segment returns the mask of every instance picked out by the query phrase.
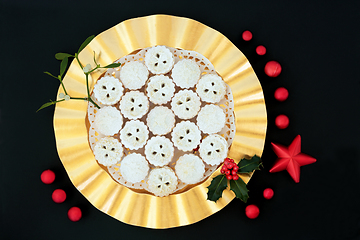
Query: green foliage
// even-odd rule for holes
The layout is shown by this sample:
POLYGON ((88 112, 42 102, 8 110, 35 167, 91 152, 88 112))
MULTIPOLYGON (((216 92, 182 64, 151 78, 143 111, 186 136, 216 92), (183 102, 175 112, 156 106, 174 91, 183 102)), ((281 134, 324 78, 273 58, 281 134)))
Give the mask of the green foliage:
POLYGON ((240 178, 237 180, 230 180, 230 190, 231 190, 235 193, 236 197, 240 199, 244 202, 246 203, 249 196, 248 195, 248 190, 246 185, 244 181, 240 178))
MULTIPOLYGON (((207 199, 216 202, 222 195, 222 193, 226 188, 228 184, 228 181, 225 174, 221 174, 214 178, 208 188, 209 189, 207 195, 208 195, 207 199)), ((260 166, 262 166, 261 157, 254 155, 251 159, 247 159, 243 158, 238 164, 239 169, 237 173, 249 173, 255 170, 260 170, 260 166)), ((245 182, 240 178, 236 180, 230 180, 230 189, 235 193, 236 197, 246 203, 248 199, 248 190, 245 182)))
MULTIPOLYGON (((63 83, 63 76, 65 73, 68 65, 68 61, 69 57, 74 57, 77 61, 81 68, 83 68, 83 67, 78 57, 79 53, 93 40, 95 36, 93 35, 89 37, 81 44, 81 45, 78 51, 78 52, 73 55, 66 53, 58 53, 54 55, 56 59, 61 61, 60 66, 60 73, 57 77, 48 72, 43 72, 46 74, 50 76, 59 80, 66 96, 68 94, 65 87, 63 83)), ((84 73, 86 78, 87 96, 88 97, 73 97, 67 96, 71 99, 78 100, 85 100, 90 102, 94 104, 96 108, 100 108, 91 98, 90 93, 88 79, 89 74, 100 68, 115 68, 120 66, 122 64, 118 63, 113 63, 108 65, 104 67, 101 67, 99 63, 98 65, 95 58, 95 51, 94 54, 94 61, 96 65, 96 67, 85 72, 84 73)), ((51 101, 42 105, 37 111, 38 113, 38 111, 55 104, 58 102, 64 101, 66 99, 62 99, 58 101, 49 100, 51 101)))
POLYGON ((48 102, 42 105, 36 112, 37 112, 45 108, 55 104, 58 102, 64 101, 66 99, 64 99, 57 101, 52 101, 50 98, 50 102, 48 102))
POLYGON ((60 68, 60 76, 62 77, 65 72, 65 71, 67 67, 68 61, 68 57, 66 57, 61 61, 60 68))
POLYGON ((208 190, 207 199, 216 202, 222 195, 223 190, 225 190, 227 186, 227 180, 225 176, 226 175, 219 175, 213 179, 211 183, 207 188, 210 190, 208 190))
POLYGON ((120 66, 122 64, 120 63, 114 63, 110 64, 102 68, 115 68, 120 66))
POLYGON ((56 53, 55 56, 56 59, 61 61, 62 60, 65 58, 71 57, 75 57, 73 55, 66 53, 56 53))
POLYGON ((93 39, 95 36, 93 35, 89 37, 81 44, 81 45, 77 53, 79 54, 93 39))
POLYGON ((43 72, 46 74, 54 78, 59 79, 50 73, 46 71, 47 72, 43 72))
POLYGON ((249 159, 243 158, 238 164, 239 169, 238 172, 241 173, 247 173, 251 172, 255 170, 260 170, 260 166, 262 166, 261 159, 259 156, 255 155, 253 157, 249 159))

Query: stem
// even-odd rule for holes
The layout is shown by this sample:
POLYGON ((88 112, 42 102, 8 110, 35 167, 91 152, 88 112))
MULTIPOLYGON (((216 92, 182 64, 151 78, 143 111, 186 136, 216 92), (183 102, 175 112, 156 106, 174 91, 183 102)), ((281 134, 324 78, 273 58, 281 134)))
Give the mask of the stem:
POLYGON ((83 100, 87 101, 88 99, 84 97, 85 98, 75 97, 70 97, 70 99, 79 100, 83 100))
POLYGON ((68 95, 62 80, 60 75, 58 78, 61 84, 65 94, 68 95))
POLYGON ((82 70, 83 68, 83 66, 80 61, 78 57, 78 55, 79 54, 75 53, 75 57, 77 61, 81 68, 82 70))
POLYGON ((93 59, 94 57, 93 61, 94 59, 94 62, 97 66, 98 65, 96 61, 96 58, 95 51, 93 51, 94 55, 93 59))
POLYGON ((99 107, 98 104, 96 104, 91 98, 87 98, 83 97, 85 98, 75 97, 70 97, 70 99, 77 100, 83 100, 91 102, 93 105, 99 109, 100 109, 100 105, 99 107))
POLYGON ((86 73, 89 74, 93 72, 99 68, 100 68, 100 65, 97 65, 95 68, 88 72, 86 73))
POLYGON ((86 76, 86 80, 87 92, 88 98, 90 98, 90 93, 88 81, 88 73, 86 73, 85 76, 86 76))
POLYGON ((101 108, 91 99, 89 86, 88 82, 88 78, 89 72, 85 74, 86 76, 86 83, 87 87, 88 101, 89 101, 93 104, 99 109, 101 108))
POLYGON ((98 104, 95 103, 91 98, 90 96, 88 99, 89 103, 90 101, 93 105, 94 103, 94 106, 98 108, 99 109, 100 109, 100 105, 99 107, 98 104))

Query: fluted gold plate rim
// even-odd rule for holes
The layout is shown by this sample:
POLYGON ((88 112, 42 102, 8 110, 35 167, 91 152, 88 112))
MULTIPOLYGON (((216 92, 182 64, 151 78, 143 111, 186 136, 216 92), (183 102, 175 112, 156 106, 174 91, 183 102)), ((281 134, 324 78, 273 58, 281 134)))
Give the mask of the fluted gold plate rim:
MULTIPOLYGON (((267 116, 263 92, 259 81, 249 62, 239 49, 221 33, 199 22, 188 18, 165 15, 152 15, 124 21, 96 36, 92 41, 79 55, 80 61, 85 64, 89 63, 93 64, 94 52, 98 63, 104 66, 136 50, 157 45, 161 45, 199 52, 211 61, 216 70, 231 88, 233 94, 236 131, 228 156, 238 161, 245 156, 262 155, 266 135, 267 123, 267 116)), ((160 198, 149 194, 137 193, 115 182, 106 171, 97 164, 88 142, 88 134, 85 121, 87 112, 87 102, 71 100, 61 102, 56 104, 54 116, 54 129, 58 154, 74 186, 97 208, 103 212, 125 223, 137 226, 161 229, 182 226, 197 222, 211 215, 225 207, 234 197, 234 193, 226 189, 217 203, 207 200, 207 188, 210 184, 212 178, 220 174, 219 169, 213 173, 211 177, 201 184, 185 192, 160 198)), ((70 66, 64 78, 64 83, 70 96, 86 96, 86 81, 82 70, 74 60, 70 66)), ((92 73, 90 85, 92 89, 95 81, 105 70, 92 73)), ((246 184, 250 179, 251 175, 242 176, 246 184)), ((59 94, 63 90, 59 86, 59 94)))

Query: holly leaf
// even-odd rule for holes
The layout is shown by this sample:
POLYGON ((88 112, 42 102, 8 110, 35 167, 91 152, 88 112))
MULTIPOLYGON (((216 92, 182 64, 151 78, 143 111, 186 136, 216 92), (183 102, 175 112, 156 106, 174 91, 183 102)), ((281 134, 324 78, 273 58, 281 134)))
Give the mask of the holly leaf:
POLYGON ((106 66, 102 67, 105 68, 115 68, 120 66, 122 64, 120 63, 113 63, 111 64, 110 64, 106 66))
POLYGON ((225 177, 226 176, 222 174, 212 179, 211 183, 208 187, 207 200, 210 200, 216 202, 222 195, 223 190, 225 190, 227 186, 227 178, 225 177))
POLYGON ((255 170, 260 170, 260 166, 262 166, 261 158, 259 156, 255 155, 250 159, 243 158, 238 164, 238 168, 239 167, 238 173, 247 173, 251 172, 255 170))
POLYGON ((230 180, 230 190, 231 190, 235 193, 236 197, 240 199, 241 200, 246 203, 249 196, 248 195, 248 190, 246 185, 244 181, 240 178, 237 180, 230 180))
POLYGON ((93 35, 89 37, 81 44, 81 45, 78 51, 79 54, 91 41, 92 41, 95 36, 93 35))

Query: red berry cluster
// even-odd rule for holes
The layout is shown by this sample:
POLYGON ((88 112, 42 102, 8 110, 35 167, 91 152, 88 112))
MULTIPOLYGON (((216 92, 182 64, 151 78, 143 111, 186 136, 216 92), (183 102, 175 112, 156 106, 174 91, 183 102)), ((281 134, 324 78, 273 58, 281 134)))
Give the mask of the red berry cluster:
POLYGON ((226 178, 229 180, 235 180, 235 181, 239 179, 239 175, 238 177, 237 172, 239 169, 239 168, 236 163, 235 163, 233 159, 227 158, 226 158, 223 165, 221 169, 221 173, 226 175, 226 178))

